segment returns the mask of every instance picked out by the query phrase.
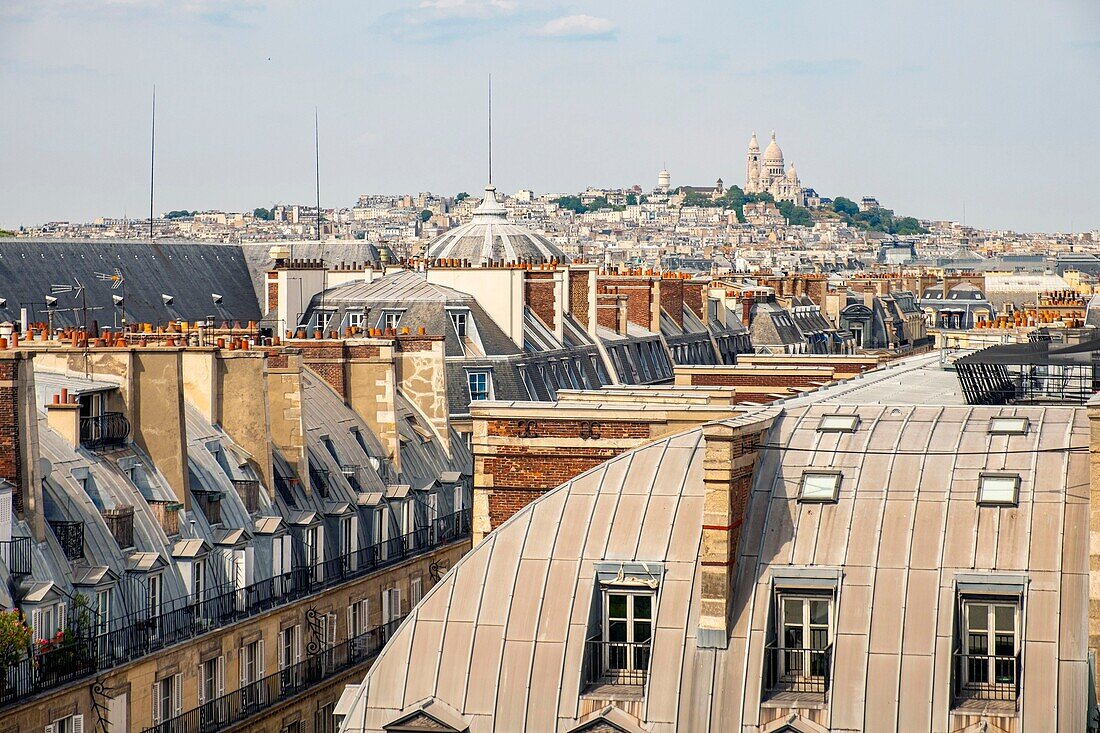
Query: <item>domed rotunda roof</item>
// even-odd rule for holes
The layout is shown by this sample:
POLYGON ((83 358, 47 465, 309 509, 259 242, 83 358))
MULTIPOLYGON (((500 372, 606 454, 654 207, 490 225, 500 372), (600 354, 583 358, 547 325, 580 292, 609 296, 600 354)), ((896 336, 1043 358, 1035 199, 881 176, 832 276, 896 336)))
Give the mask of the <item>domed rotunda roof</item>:
POLYGON ((496 188, 491 184, 485 188, 485 197, 481 204, 474 210, 472 220, 444 233, 427 247, 427 257, 432 260, 454 258, 469 261, 471 266, 479 266, 484 262, 500 261, 507 262, 527 261, 535 263, 565 260, 565 256, 559 248, 545 237, 521 225, 508 221, 506 209, 496 196, 496 188))
POLYGON ((776 135, 774 130, 771 135, 771 140, 764 153, 764 158, 766 162, 782 162, 783 158, 782 152, 776 141, 776 135))

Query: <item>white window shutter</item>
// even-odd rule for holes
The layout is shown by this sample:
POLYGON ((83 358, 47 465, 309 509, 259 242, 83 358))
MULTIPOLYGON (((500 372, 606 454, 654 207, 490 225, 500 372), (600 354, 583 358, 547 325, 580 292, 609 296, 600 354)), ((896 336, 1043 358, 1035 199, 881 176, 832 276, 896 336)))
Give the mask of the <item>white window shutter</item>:
POLYGON ((329 647, 335 646, 336 638, 337 613, 332 613, 328 615, 329 625, 329 632, 327 642, 329 647))
POLYGON ((402 613, 402 609, 401 592, 399 588, 394 588, 393 591, 395 597, 393 603, 395 615, 395 618, 401 617, 402 613))
POLYGON ((353 622, 353 604, 346 609, 346 622, 347 636, 349 639, 356 635, 357 631, 354 627, 353 622))
POLYGON ((83 733, 84 729, 84 724, 83 715, 74 715, 72 719, 73 723, 73 733, 83 733))
POLYGON ((179 716, 182 712, 182 673, 177 673, 172 680, 172 704, 174 715, 179 716))
MULTIPOLYGON (((66 612, 67 610, 65 602, 59 602, 57 606, 57 624, 58 630, 66 628, 66 612)), ((57 630, 49 630, 51 635, 57 630)))
POLYGON ((263 679, 264 675, 265 662, 264 651, 264 642, 261 638, 257 643, 257 679, 263 679))
POLYGON ((160 715, 159 694, 159 683, 154 683, 152 687, 152 719, 154 726, 159 725, 161 721, 160 715))
POLYGON ((383 623, 388 623, 390 619, 390 593, 388 589, 382 591, 382 617, 383 623))
POLYGON ((201 663, 199 666, 198 681, 198 703, 200 707, 206 703, 205 694, 205 673, 206 663, 201 663))
POLYGON ((219 698, 224 695, 225 673, 224 666, 225 656, 218 656, 216 662, 216 693, 219 698))
POLYGON ((32 636, 36 639, 40 639, 44 638, 42 627, 42 614, 41 610, 36 608, 32 610, 31 617, 32 636))
POLYGON ((243 647, 238 650, 239 684, 239 688, 243 688, 247 685, 246 670, 246 648, 243 647))

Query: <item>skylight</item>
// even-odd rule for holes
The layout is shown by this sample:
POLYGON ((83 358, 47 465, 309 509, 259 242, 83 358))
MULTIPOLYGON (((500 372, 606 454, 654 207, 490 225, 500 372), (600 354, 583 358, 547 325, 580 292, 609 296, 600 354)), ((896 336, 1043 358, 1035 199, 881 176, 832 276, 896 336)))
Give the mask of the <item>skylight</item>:
POLYGON ((1017 475, 984 475, 980 476, 977 503, 983 505, 1004 505, 1015 506, 1018 502, 1018 492, 1021 478, 1017 475))
POLYGON ((818 432, 855 432, 859 422, 859 417, 856 415, 833 414, 822 416, 821 420, 818 427, 818 432))
POLYGON ((1029 429, 1029 419, 1025 417, 994 417, 990 419, 988 433, 996 435, 1022 435, 1027 433, 1029 429))
POLYGON ((836 502, 841 478, 841 474, 837 472, 805 472, 802 477, 799 500, 805 502, 836 502))

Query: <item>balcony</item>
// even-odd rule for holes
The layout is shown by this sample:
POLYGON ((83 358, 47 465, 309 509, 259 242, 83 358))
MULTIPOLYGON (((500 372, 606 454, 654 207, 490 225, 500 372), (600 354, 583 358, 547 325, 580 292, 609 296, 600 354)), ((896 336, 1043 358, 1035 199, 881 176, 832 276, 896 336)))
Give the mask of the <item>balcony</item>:
MULTIPOLYGON (((227 585, 210 588, 206 598, 198 602, 189 597, 167 600, 162 604, 159 615, 151 616, 144 610, 112 620, 113 631, 75 641, 68 657, 79 662, 64 674, 46 673, 59 667, 53 662, 64 657, 52 657, 36 652, 7 667, 9 685, 0 687, 0 708, 90 674, 101 673, 169 646, 202 636, 211 631, 254 616, 417 556, 431 553, 440 547, 469 537, 470 525, 469 509, 437 519, 432 526, 322 563, 319 567, 297 566, 287 573, 240 588, 227 585)), ((328 650, 317 657, 329 660, 329 675, 347 661, 346 651, 334 652, 328 650)), ((226 715, 244 715, 250 708, 239 701, 228 704, 226 715)), ((357 637, 357 642, 371 656, 369 637, 357 637)), ((132 539, 133 507, 125 507, 130 535, 132 539)), ((110 527, 122 523, 103 514, 110 527)), ((179 730, 205 731, 211 729, 188 727, 179 730)), ((161 732, 178 730, 162 725, 161 732)), ((275 684, 266 677, 263 685, 275 684)), ((192 710, 185 715, 199 716, 192 710)))
POLYGON ((235 725, 267 711, 273 706, 303 694, 316 686, 330 682, 333 676, 352 670, 373 660, 404 619, 398 619, 326 649, 302 661, 190 710, 155 726, 143 729, 143 733, 212 733, 235 725))
POLYGON ((245 506, 247 512, 251 514, 260 510, 260 484, 258 480, 249 480, 233 479, 232 483, 245 506))
POLYGON ((32 570, 31 539, 27 537, 16 537, 10 540, 0 542, 0 559, 8 569, 11 575, 29 575, 32 570))
POLYGON ((828 702, 832 648, 831 644, 822 649, 790 648, 779 648, 773 641, 764 648, 764 702, 773 705, 804 704, 813 703, 823 705, 828 702))
POLYGON ((634 643, 605 641, 599 638, 593 638, 585 641, 585 695, 607 699, 640 698, 644 693, 651 653, 651 642, 634 643))
POLYGON ((150 509, 167 536, 171 537, 179 535, 179 510, 182 506, 177 502, 148 500, 148 504, 150 509))
POLYGON ((118 412, 108 412, 92 417, 82 417, 80 421, 80 441, 82 446, 89 449, 98 449, 123 445, 129 436, 131 427, 129 422, 123 414, 118 412))
POLYGON ((133 506, 124 506, 111 509, 102 510, 102 517, 120 549, 125 549, 134 546, 133 536, 134 510, 133 506))
POLYGON ((985 655, 956 652, 953 656, 954 663, 953 676, 953 711, 966 714, 1014 714, 1018 710, 1020 670, 1020 656, 985 655))
POLYGON ((200 490, 192 489, 192 493, 197 504, 211 526, 216 525, 221 523, 221 492, 200 490))
POLYGON ((84 553, 83 541, 84 523, 79 521, 48 521, 66 559, 71 561, 81 559, 84 553))

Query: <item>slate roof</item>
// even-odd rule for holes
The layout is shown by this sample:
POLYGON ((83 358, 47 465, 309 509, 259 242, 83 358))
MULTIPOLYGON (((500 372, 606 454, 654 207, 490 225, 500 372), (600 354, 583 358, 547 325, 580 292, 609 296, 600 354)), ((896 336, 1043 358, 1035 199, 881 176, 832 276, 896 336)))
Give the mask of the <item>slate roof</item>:
MULTIPOLYGON (((7 301, 0 311, 0 321, 19 322, 20 308, 27 307, 33 321, 47 321, 44 298, 51 293, 51 285, 69 285, 76 277, 84 286, 89 310, 88 321, 96 320, 102 326, 111 325, 121 313, 112 301, 112 295, 123 295, 127 321, 156 323, 180 319, 190 321, 212 316, 218 321, 259 321, 262 314, 242 251, 236 245, 186 242, 144 242, 128 240, 36 240, 0 239, 0 297, 7 301), (125 285, 113 291, 110 282, 98 280, 96 273, 112 274, 116 267, 122 270, 125 285), (222 295, 222 303, 215 305, 211 294, 222 295), (164 304, 162 294, 174 297, 171 305, 164 304)), ((70 294, 58 294, 54 325, 77 325, 83 323, 83 313, 69 311, 81 303, 70 294)))

